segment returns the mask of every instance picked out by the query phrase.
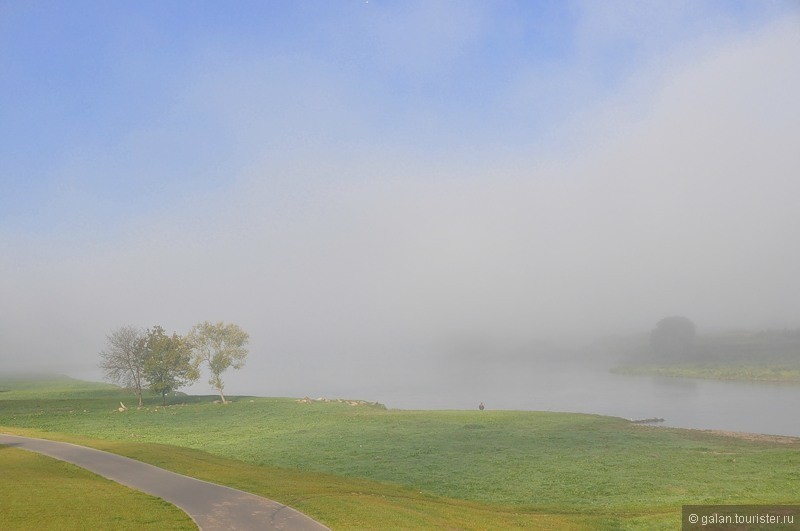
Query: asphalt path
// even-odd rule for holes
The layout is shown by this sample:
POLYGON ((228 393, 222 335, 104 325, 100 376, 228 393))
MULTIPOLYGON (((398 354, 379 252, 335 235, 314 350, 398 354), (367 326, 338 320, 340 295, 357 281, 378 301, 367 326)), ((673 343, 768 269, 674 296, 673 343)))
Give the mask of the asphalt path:
POLYGON ((284 530, 313 531, 324 530, 328 528, 296 510, 274 501, 235 489, 211 483, 168 471, 152 465, 114 454, 73 444, 4 434, 0 434, 0 444, 7 445, 32 451, 74 464, 111 480, 170 502, 185 511, 203 531, 222 530, 284 530))

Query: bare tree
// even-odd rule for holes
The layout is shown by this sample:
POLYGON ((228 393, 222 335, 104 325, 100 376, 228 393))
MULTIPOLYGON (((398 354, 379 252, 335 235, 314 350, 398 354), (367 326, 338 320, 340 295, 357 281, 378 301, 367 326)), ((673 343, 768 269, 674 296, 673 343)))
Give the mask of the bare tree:
POLYGON ((188 334, 188 340, 194 352, 194 362, 196 367, 202 364, 206 364, 211 373, 209 384, 218 391, 223 403, 227 403, 223 393, 224 385, 220 374, 230 367, 238 369, 244 366, 248 351, 245 346, 249 340, 249 335, 237 325, 220 322, 213 324, 207 321, 195 325, 188 334))
POLYGON ((106 379, 133 391, 138 398, 139 406, 143 406, 142 391, 143 375, 147 352, 146 344, 147 338, 145 331, 139 328, 128 326, 118 328, 107 335, 106 348, 100 352, 101 362, 99 366, 104 370, 106 379))

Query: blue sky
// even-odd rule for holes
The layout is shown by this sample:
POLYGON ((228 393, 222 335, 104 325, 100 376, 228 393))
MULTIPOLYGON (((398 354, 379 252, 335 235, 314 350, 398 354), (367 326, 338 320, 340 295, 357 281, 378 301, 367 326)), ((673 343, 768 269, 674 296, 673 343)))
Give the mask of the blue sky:
POLYGON ((634 3, 502 2, 241 2, 233 6, 210 3, 49 3, 9 2, 2 9, 2 130, 3 222, 37 233, 56 230, 78 201, 94 223, 115 226, 183 194, 220 186, 235 180, 245 165, 270 145, 302 142, 312 127, 317 141, 335 136, 345 149, 388 144, 435 157, 454 150, 470 153, 476 146, 502 146, 525 150, 544 145, 560 122, 604 101, 646 62, 704 38, 750 30, 795 8, 791 3, 701 2, 638 6, 634 3), (260 129, 255 137, 221 117, 220 101, 187 100, 198 86, 210 91, 230 90, 230 97, 241 98, 242 109, 267 122, 277 115, 280 127, 260 129))
POLYGON ((800 221, 789 199, 797 194, 798 53, 800 5, 795 2, 392 2, 364 0, 336 2, 3 2, 0 9, 0 286, 9 302, 0 336, 1 355, 23 348, 25 335, 43 319, 60 341, 29 344, 30 357, 45 360, 53 353, 90 364, 108 330, 123 323, 182 330, 202 319, 236 320, 254 329, 254 350, 277 350, 296 360, 356 358, 368 350, 484 327, 488 336, 566 335, 576 321, 588 323, 587 334, 645 328, 662 316, 682 312, 709 326, 800 325, 790 272, 800 267, 794 246, 800 221))

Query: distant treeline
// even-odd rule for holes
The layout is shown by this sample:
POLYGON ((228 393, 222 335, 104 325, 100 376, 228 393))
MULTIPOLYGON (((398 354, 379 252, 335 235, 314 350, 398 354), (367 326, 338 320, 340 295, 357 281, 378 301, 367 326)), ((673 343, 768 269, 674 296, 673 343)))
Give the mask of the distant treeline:
POLYGON ((766 329, 757 331, 695 332, 694 325, 687 320, 678 321, 675 317, 662 320, 649 334, 610 338, 597 345, 601 352, 616 354, 619 363, 623 365, 657 365, 664 366, 692 364, 779 366, 800 367, 800 328, 786 329, 766 329), (663 326, 664 322, 681 325, 673 328, 663 326))
POLYGON ((698 335, 694 340, 691 351, 692 356, 698 361, 748 362, 753 361, 788 362, 800 363, 800 329, 771 329, 754 332, 733 332, 709 335, 698 335))

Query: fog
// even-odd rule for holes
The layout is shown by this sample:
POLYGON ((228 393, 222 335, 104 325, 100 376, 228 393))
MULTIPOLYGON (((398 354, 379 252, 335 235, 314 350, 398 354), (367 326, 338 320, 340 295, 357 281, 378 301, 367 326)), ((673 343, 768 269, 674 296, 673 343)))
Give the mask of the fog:
MULTIPOLYGON (((97 359, 108 332, 121 325, 154 326, 183 333, 200 320, 236 322, 251 334, 250 354, 245 369, 225 375, 228 393, 295 396, 335 393, 382 401, 436 383, 441 376, 467 384, 485 367, 474 360, 571 355, 602 336, 646 333, 662 316, 686 315, 702 329, 800 327, 800 127, 800 17, 790 8, 745 28, 727 23, 672 37, 653 32, 663 15, 674 30, 688 15, 632 13, 630 8, 605 11, 578 3, 573 57, 568 63, 522 64, 501 81, 483 88, 480 74, 462 80, 473 88, 453 89, 461 74, 448 68, 481 46, 489 7, 415 9, 396 14, 385 9, 354 30, 381 53, 380 82, 331 62, 331 56, 302 50, 282 53, 219 45, 200 47, 181 67, 179 80, 169 84, 158 114, 102 141, 65 147, 42 172, 43 184, 25 196, 25 167, 4 166, 5 212, 0 232, 0 359, 4 371, 38 370, 98 379, 97 359), (613 67, 591 52, 621 35, 638 51, 608 83, 601 73, 613 67), (469 91, 492 93, 481 108, 469 91)), ((348 28, 314 19, 334 43, 348 28)), ((202 379, 191 391, 211 392, 202 379)))

